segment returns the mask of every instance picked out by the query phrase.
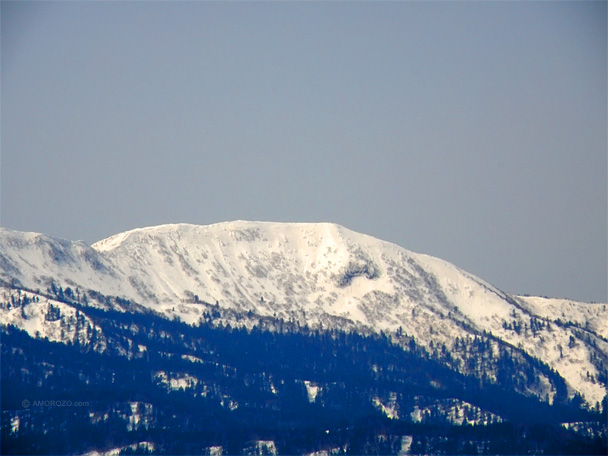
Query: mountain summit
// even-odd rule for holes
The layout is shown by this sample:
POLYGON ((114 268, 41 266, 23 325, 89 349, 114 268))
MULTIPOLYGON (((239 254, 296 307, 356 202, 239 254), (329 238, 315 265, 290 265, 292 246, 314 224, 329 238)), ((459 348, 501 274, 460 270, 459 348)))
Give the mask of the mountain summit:
MULTIPOLYGON (((314 328, 340 328, 366 333, 408 334, 424 347, 450 346, 456 338, 487 336, 495 347, 505 344, 547 364, 565 379, 572 395, 579 393, 592 405, 605 396, 605 385, 599 380, 608 357, 608 312, 605 304, 589 304, 564 300, 510 295, 443 260, 409 251, 396 245, 328 223, 280 223, 236 221, 204 226, 177 224, 137 229, 112 236, 89 246, 81 242, 63 241, 39 234, 0 229, 0 274, 6 298, 16 290, 41 297, 38 311, 31 307, 30 314, 4 307, 2 321, 54 339, 61 338, 44 317, 42 305, 50 303, 47 290, 60 289, 87 296, 88 306, 120 308, 120 302, 130 302, 129 309, 140 312, 152 311, 193 325, 204 320, 215 307, 224 311, 222 318, 229 324, 252 326, 264 319, 273 319, 314 328)), ((548 384, 535 386, 530 392, 549 401, 553 394, 548 384)))

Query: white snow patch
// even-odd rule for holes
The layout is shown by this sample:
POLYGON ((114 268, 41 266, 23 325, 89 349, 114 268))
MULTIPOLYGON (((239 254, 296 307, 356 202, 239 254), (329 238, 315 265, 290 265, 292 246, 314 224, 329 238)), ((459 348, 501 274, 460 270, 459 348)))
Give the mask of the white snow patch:
POLYGON ((318 394, 320 390, 320 388, 317 384, 307 380, 303 382, 306 388, 309 402, 314 403, 318 394))
POLYGON ((203 453, 206 455, 211 456, 221 456, 224 454, 224 450, 222 446, 212 446, 204 449, 203 453))
POLYGON ((199 380, 195 377, 189 374, 185 373, 168 373, 164 371, 159 371, 155 373, 155 377, 159 384, 163 385, 169 390, 177 390, 181 389, 185 390, 197 386, 199 380))
POLYGON ((248 446, 243 450, 243 454, 254 456, 262 456, 277 455, 278 451, 275 442, 271 440, 259 440, 257 441, 250 442, 248 446))
POLYGON ((20 419, 19 415, 14 415, 16 416, 11 417, 11 421, 10 424, 11 428, 11 432, 12 434, 16 434, 19 432, 20 424, 20 419))
POLYGON ((382 400, 377 396, 373 398, 373 402, 374 406, 385 414, 388 418, 393 419, 399 419, 399 413, 397 401, 397 393, 391 392, 389 396, 388 400, 382 400))
POLYGON ((411 446, 413 441, 413 436, 409 435, 403 435, 401 439, 401 446, 400 450, 397 454, 397 456, 402 456, 409 455, 410 453, 411 446))
POLYGON ((122 451, 129 450, 135 451, 139 450, 148 451, 153 453, 155 450, 155 445, 153 442, 143 441, 142 442, 106 450, 96 450, 85 453, 85 456, 118 456, 122 451))

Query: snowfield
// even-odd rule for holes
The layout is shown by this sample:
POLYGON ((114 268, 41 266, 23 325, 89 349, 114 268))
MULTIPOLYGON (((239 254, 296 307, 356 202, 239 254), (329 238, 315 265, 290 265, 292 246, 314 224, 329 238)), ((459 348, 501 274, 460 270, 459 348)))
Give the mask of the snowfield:
MULTIPOLYGON (((510 295, 445 261, 417 253, 334 224, 282 223, 236 221, 204 226, 178 224, 136 229, 107 238, 92 245, 55 239, 44 235, 0 229, 0 279, 4 284, 0 292, 2 324, 14 324, 32 335, 57 340, 74 340, 76 328, 67 333, 48 317, 50 305, 59 307, 62 314, 78 319, 73 308, 51 298, 47 290, 54 286, 87 296, 89 306, 110 306, 99 294, 129 300, 138 310, 150 309, 195 325, 212 304, 244 316, 248 312, 314 327, 407 333, 423 346, 452 344, 456 337, 473 337, 484 332, 545 362, 566 379, 572 396, 578 391, 592 406, 604 397, 607 387, 597 379, 602 376, 598 366, 608 364, 608 312, 606 303, 582 303, 565 300, 510 295), (9 303, 18 296, 33 300, 24 310, 9 303)), ((533 393, 550 401, 552 393, 548 388, 533 393)), ((315 395, 314 385, 306 385, 312 400, 315 395)), ((171 388, 188 386, 184 383, 169 384, 171 388)), ((391 413, 389 404, 377 403, 391 413)))

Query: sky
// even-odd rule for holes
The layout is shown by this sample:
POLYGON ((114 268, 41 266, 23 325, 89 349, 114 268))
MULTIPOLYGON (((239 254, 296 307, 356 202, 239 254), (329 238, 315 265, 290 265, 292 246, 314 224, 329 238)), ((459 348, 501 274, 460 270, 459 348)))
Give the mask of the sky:
POLYGON ((604 302, 608 301, 607 74, 607 2, 38 2, 1 1, 1 85, 0 226, 91 243, 129 229, 167 223, 207 224, 235 220, 336 223, 416 251, 443 258, 508 292, 604 302))

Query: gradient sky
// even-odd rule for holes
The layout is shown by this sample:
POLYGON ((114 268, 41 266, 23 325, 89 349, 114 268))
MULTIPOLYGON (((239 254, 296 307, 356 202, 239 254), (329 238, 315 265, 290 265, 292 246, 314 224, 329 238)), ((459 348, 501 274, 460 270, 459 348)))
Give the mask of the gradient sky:
POLYGON ((606 2, 270 2, 1 2, 1 226, 91 242, 131 228, 174 222, 205 224, 238 219, 279 221, 334 222, 419 252, 441 257, 507 291, 605 302, 607 298, 607 69, 606 2))

